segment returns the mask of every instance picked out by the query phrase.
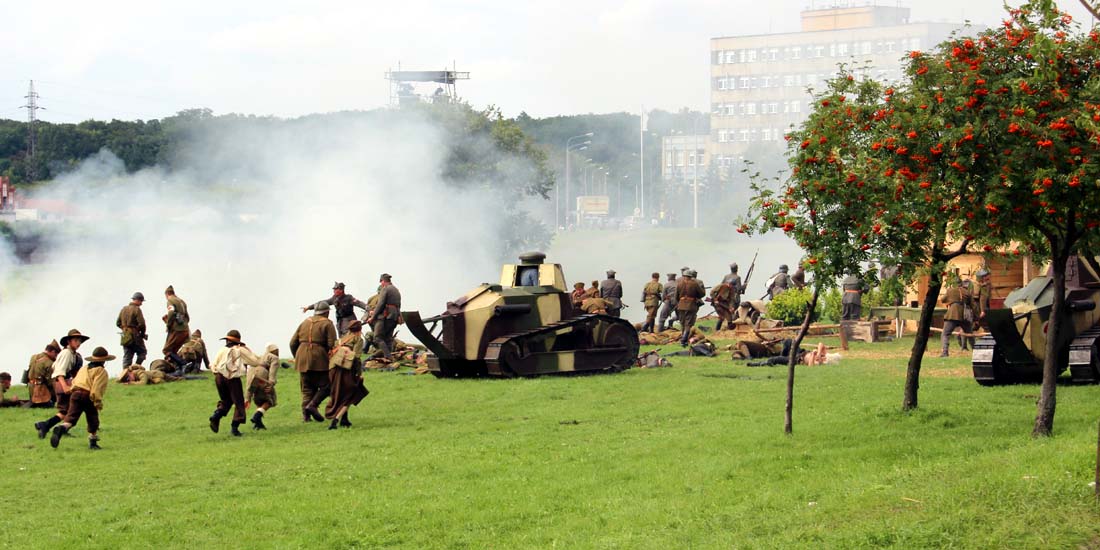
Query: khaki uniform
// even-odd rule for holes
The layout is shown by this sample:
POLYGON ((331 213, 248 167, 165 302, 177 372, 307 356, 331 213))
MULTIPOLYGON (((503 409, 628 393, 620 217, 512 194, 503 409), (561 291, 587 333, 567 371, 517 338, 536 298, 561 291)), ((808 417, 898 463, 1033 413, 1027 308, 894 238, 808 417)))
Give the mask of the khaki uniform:
POLYGON ((600 297, 592 297, 585 300, 582 304, 582 311, 587 314, 607 314, 609 305, 608 301, 600 297))
POLYGON ((192 365, 194 370, 198 371, 204 364, 207 369, 210 369, 210 361, 205 343, 201 337, 193 336, 180 347, 178 353, 180 357, 192 365))
POLYGON ((715 330, 721 330, 724 323, 728 328, 732 328, 733 303, 732 299, 733 295, 733 287, 723 279, 723 282, 715 286, 711 291, 709 298, 719 318, 715 330))
POLYGON ((701 284, 689 277, 682 277, 678 283, 676 294, 678 298, 677 309, 682 328, 682 333, 680 341, 682 345, 687 345, 693 327, 695 323, 698 310, 703 301, 705 294, 701 284))
POLYGON ((770 283, 767 288, 767 295, 772 299, 790 288, 791 284, 790 276, 786 272, 780 271, 773 275, 770 279, 770 283))
MULTIPOLYGON (((971 324, 967 317, 966 309, 970 294, 956 284, 948 287, 941 302, 947 305, 947 311, 944 317, 944 324, 941 339, 941 357, 948 357, 950 337, 958 328, 967 333, 971 332, 971 324)), ((967 349, 964 342, 963 349, 967 349)))
POLYGON ((642 300, 647 314, 645 323, 643 324, 642 331, 651 332, 655 331, 656 317, 662 300, 663 290, 663 286, 658 280, 652 280, 643 287, 642 300))
POLYGON ((574 289, 571 294, 571 303, 574 310, 574 314, 578 314, 582 313, 582 305, 584 300, 586 296, 586 292, 583 288, 581 289, 574 289))
POLYGON ((41 352, 31 357, 28 367, 28 388, 30 395, 32 406, 49 404, 54 400, 53 385, 51 382, 51 375, 53 362, 45 352, 41 352))
POLYGON ((163 318, 166 324, 168 334, 162 351, 166 357, 177 353, 179 349, 190 337, 189 323, 190 319, 186 303, 176 295, 168 295, 167 300, 167 313, 163 318))
POLYGON ((246 381, 247 394, 250 401, 265 411, 277 404, 276 386, 278 370, 280 366, 279 358, 273 346, 269 346, 266 352, 261 358, 261 365, 248 370, 246 381))
POLYGON ((147 331, 146 323, 140 306, 131 303, 122 308, 116 320, 116 326, 122 330, 120 343, 123 348, 123 358, 122 367, 127 367, 134 363, 135 355, 137 363, 144 363, 147 355, 147 350, 145 342, 147 331))
POLYGON ((862 295, 865 290, 865 286, 862 280, 857 275, 848 275, 843 279, 841 284, 843 295, 841 300, 842 308, 841 321, 859 321, 862 311, 862 295))
POLYGON ((302 321, 290 340, 290 350, 295 358, 295 366, 300 375, 300 382, 303 408, 315 407, 328 396, 329 389, 327 377, 329 353, 335 346, 337 339, 337 332, 334 325, 325 315, 315 315, 302 321))
POLYGON ((977 302, 978 312, 978 322, 982 327, 987 327, 985 319, 991 307, 992 284, 988 282, 986 283, 979 283, 977 302))

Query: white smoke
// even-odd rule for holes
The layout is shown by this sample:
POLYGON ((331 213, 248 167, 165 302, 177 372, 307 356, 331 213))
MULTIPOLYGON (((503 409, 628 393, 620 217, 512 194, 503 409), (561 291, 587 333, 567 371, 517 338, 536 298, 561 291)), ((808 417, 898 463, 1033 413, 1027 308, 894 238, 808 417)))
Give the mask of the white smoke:
POLYGON ((380 273, 389 272, 402 292, 404 308, 436 314, 450 301, 481 282, 495 282, 499 272, 500 214, 508 208, 476 184, 459 191, 440 178, 447 149, 442 132, 427 121, 406 119, 381 125, 363 117, 301 119, 280 129, 256 123, 193 138, 191 149, 169 169, 154 168, 127 175, 119 158, 105 150, 34 193, 37 198, 64 200, 76 209, 75 217, 64 224, 42 263, 14 268, 9 252, 0 249, 0 335, 0 357, 21 370, 25 359, 74 327, 93 337, 81 350, 102 346, 121 356, 116 317, 135 291, 144 292, 150 361, 159 357, 164 338, 165 287, 171 284, 189 306, 192 329, 200 328, 211 348, 228 329, 238 329, 253 348, 275 341, 287 355, 286 343, 303 316, 299 308, 330 296, 333 281, 346 282, 348 292, 365 301, 374 293, 380 273))

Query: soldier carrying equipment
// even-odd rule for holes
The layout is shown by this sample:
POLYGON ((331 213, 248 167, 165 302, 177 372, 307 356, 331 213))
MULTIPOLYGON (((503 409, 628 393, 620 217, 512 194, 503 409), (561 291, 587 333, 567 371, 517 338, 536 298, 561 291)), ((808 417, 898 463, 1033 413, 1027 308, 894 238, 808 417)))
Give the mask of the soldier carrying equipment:
POLYGON ((691 330, 695 323, 697 313, 705 295, 703 287, 694 279, 697 273, 693 270, 687 270, 676 286, 677 308, 682 328, 682 332, 680 340, 681 346, 686 347, 691 334, 691 330))
POLYGON ((788 274, 788 266, 782 263, 779 267, 779 271, 768 280, 765 295, 761 299, 768 297, 772 299, 790 288, 791 284, 790 277, 788 274))
MULTIPOLYGON (((356 318, 354 310, 357 307, 368 313, 372 310, 368 304, 357 299, 352 295, 345 293, 346 285, 342 282, 335 282, 333 288, 333 296, 322 301, 335 309, 336 315, 336 326, 340 337, 344 336, 347 332, 347 328, 356 318)), ((304 312, 314 309, 316 303, 301 307, 303 313, 304 312)))
POLYGON ((607 315, 614 317, 620 317, 620 313, 623 306, 621 299, 623 294, 622 283, 615 278, 616 273, 613 269, 606 272, 607 278, 600 285, 599 289, 600 297, 604 299, 608 302, 607 315))

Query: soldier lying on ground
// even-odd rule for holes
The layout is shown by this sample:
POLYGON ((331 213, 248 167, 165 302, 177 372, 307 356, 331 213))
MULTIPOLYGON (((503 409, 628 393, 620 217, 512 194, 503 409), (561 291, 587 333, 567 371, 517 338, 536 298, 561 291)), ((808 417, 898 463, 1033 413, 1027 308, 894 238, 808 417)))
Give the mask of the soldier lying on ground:
POLYGON ((23 401, 16 396, 7 397, 6 393, 10 388, 12 379, 10 374, 6 372, 0 372, 0 407, 17 407, 22 405, 23 401))
MULTIPOLYGON (((828 354, 824 343, 818 343, 814 349, 806 350, 799 348, 796 352, 796 364, 814 365, 827 364, 834 364, 839 361, 840 355, 836 353, 828 354)), ((794 340, 788 339, 784 339, 782 343, 782 348, 779 354, 760 361, 751 361, 745 364, 751 367, 785 365, 789 364, 789 357, 794 340)))
MULTIPOLYGON (((140 363, 136 363, 128 367, 124 368, 116 382, 122 384, 145 385, 153 385, 181 380, 184 378, 167 373, 162 370, 151 370, 145 369, 140 363)), ((166 361, 160 360, 165 366, 165 368, 170 368, 166 361)))

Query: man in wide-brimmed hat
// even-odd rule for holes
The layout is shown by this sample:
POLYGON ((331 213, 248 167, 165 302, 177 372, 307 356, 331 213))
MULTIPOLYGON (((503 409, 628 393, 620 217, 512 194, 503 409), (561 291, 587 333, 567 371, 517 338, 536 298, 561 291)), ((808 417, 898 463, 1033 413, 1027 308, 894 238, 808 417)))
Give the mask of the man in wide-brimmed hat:
POLYGON ((76 329, 72 329, 60 339, 61 349, 53 363, 50 376, 53 385, 56 402, 57 413, 46 420, 34 424, 40 440, 45 438, 50 429, 65 419, 68 412, 72 380, 83 365, 83 358, 76 350, 91 337, 83 335, 76 329))
MULTIPOLYGON (((335 309, 336 317, 336 325, 338 332, 338 336, 343 337, 347 332, 347 328, 350 323, 356 319, 354 309, 359 308, 368 313, 371 309, 369 305, 359 300, 352 295, 345 292, 346 286, 343 282, 335 282, 333 288, 333 296, 321 301, 326 303, 331 307, 335 309)), ((316 304, 301 307, 303 312, 314 309, 316 304)))
POLYGON ((116 320, 116 326, 122 330, 120 343, 123 348, 123 368, 129 367, 134 361, 135 357, 138 364, 144 363, 147 356, 147 350, 145 342, 148 338, 146 323, 141 308, 144 301, 144 295, 140 292, 136 292, 132 295, 130 303, 122 308, 116 320))
POLYGON ((100 426, 99 413, 103 408, 103 400, 109 379, 105 369, 105 362, 116 359, 104 347, 97 347, 84 365, 79 370, 72 382, 72 390, 67 414, 61 424, 55 427, 49 442, 55 449, 66 432, 79 421, 81 415, 87 415, 87 429, 89 436, 89 449, 98 450, 98 431, 100 426))
POLYGON ((215 374, 215 382, 219 397, 216 409, 209 419, 211 431, 218 433, 221 418, 227 415, 231 406, 234 410, 231 434, 238 437, 242 435, 238 428, 245 420, 245 402, 242 378, 246 376, 247 367, 254 367, 262 365, 262 361, 241 340, 241 333, 235 329, 230 331, 221 339, 225 341, 225 347, 219 351, 212 364, 212 369, 215 374))
POLYGON ((290 340, 290 350, 295 358, 295 366, 300 375, 303 421, 308 422, 314 420, 319 422, 324 420, 318 409, 319 405, 329 395, 328 362, 330 352, 336 344, 337 332, 331 320, 328 319, 329 303, 322 301, 314 305, 314 314, 301 322, 290 340))
POLYGON ((62 349, 57 340, 53 340, 46 346, 44 351, 33 355, 30 360, 27 374, 31 407, 52 407, 54 403, 54 391, 51 376, 53 363, 62 349))
POLYGON ((357 405, 366 395, 366 390, 362 383, 362 368, 361 357, 365 343, 361 335, 362 323, 356 319, 349 326, 349 332, 341 338, 329 362, 329 370, 328 374, 331 393, 331 398, 327 407, 325 417, 331 421, 329 429, 336 430, 338 425, 346 427, 352 426, 347 416, 350 406, 357 405))

